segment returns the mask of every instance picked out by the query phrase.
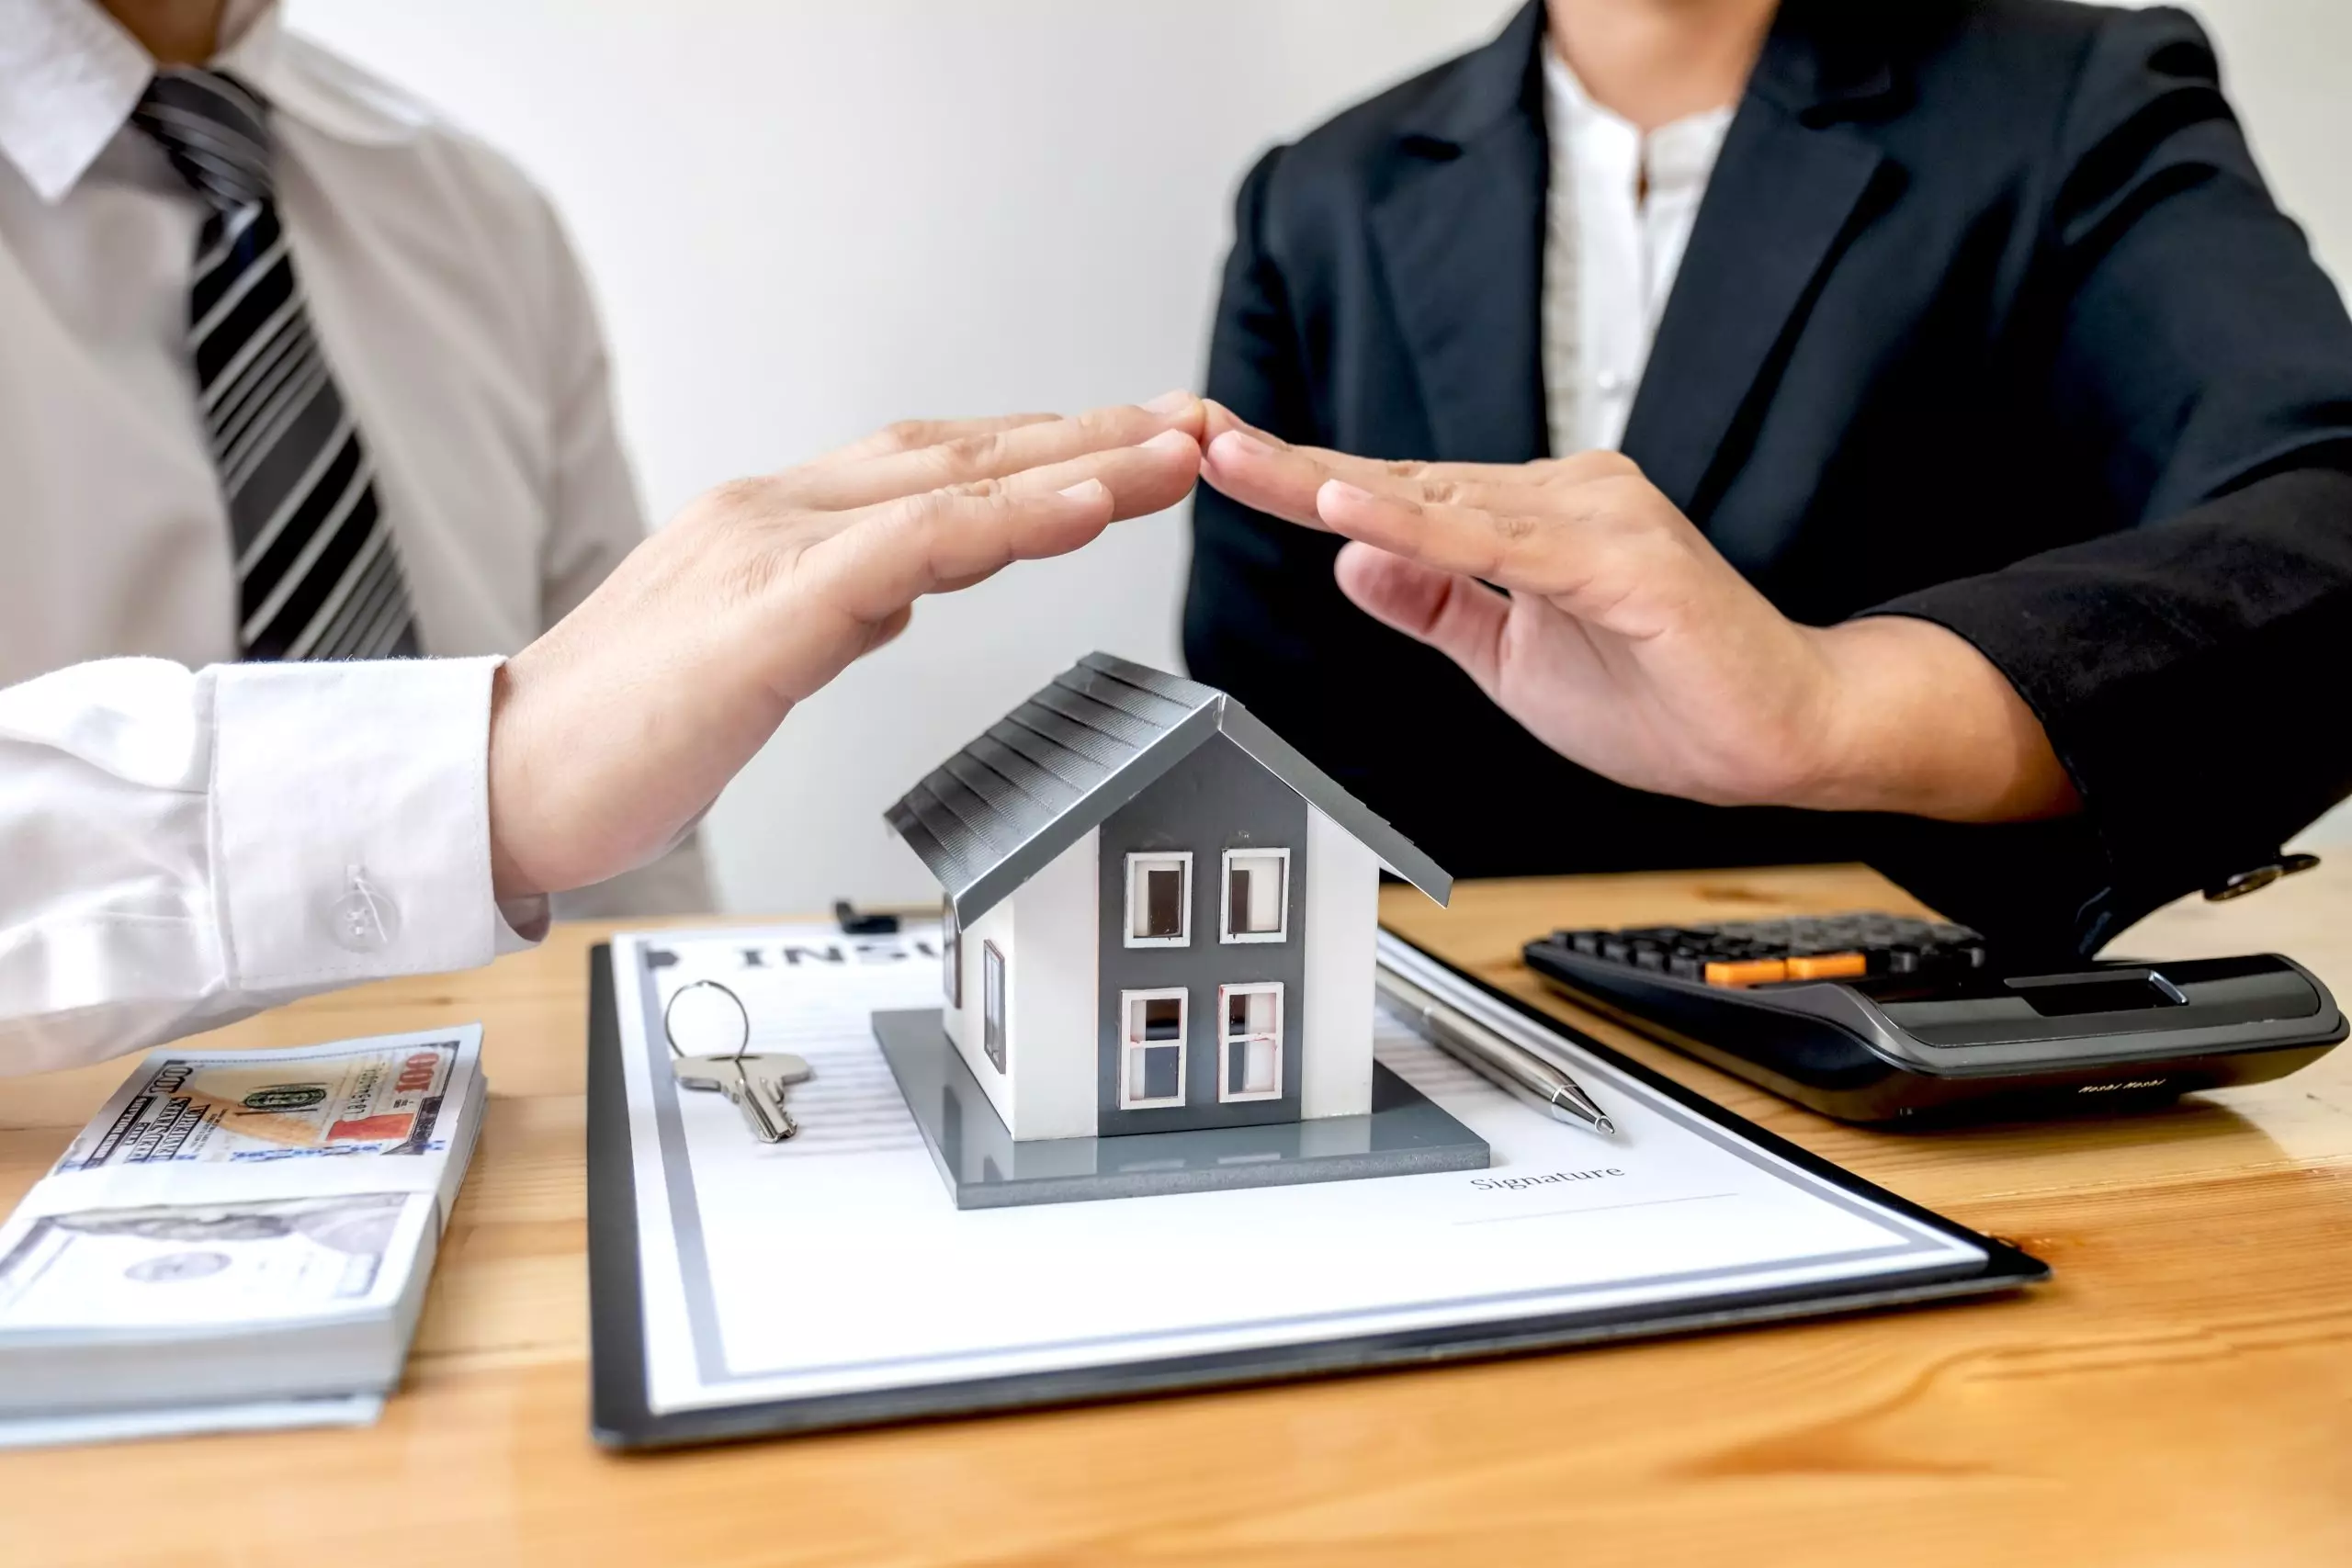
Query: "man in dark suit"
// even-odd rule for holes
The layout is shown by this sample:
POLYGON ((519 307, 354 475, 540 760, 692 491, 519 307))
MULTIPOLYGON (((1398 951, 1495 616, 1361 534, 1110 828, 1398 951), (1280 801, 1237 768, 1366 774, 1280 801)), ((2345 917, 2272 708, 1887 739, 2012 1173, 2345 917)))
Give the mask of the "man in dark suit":
MULTIPOLYGON (((1563 52, 1598 98, 1642 1, 1538 0, 1496 39, 1266 155, 1243 184, 1207 387, 1248 427, 1218 438, 1199 495, 1184 641, 1193 672, 1234 693, 1460 875, 1861 859, 2008 942, 2087 951, 2172 896, 2270 875, 2284 839, 2352 788, 2352 726, 2327 711, 2352 667, 2352 321, 2253 167, 2202 33, 2188 17, 2025 0, 1724 0, 1718 42, 1752 22, 1729 114, 1612 457, 1545 458, 1547 430, 1547 49, 1563 52), (1280 447, 1490 466, 1422 471, 1280 447)), ((1673 59, 1721 59, 1695 45, 1617 73, 1622 97, 1672 102, 1673 59)))

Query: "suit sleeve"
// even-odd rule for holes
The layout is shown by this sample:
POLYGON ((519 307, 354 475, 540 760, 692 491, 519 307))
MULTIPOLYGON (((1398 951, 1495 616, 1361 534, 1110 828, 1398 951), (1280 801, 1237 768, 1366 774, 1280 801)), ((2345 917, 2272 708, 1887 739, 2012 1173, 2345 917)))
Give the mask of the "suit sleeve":
POLYGON ((2352 677, 2352 321, 2298 229, 2273 203, 2220 87, 2214 55, 2198 25, 2179 12, 2120 13, 2095 39, 2073 97, 2041 251, 2021 314, 2049 325, 2046 418, 2064 450, 2086 456, 2134 527, 1903 597, 1877 609, 1941 623, 1983 650, 2036 712, 2083 796, 2109 882, 2086 901, 2080 938, 2087 949, 2159 903, 2272 860, 2283 840, 2352 789, 2352 730, 2313 700, 2352 677))

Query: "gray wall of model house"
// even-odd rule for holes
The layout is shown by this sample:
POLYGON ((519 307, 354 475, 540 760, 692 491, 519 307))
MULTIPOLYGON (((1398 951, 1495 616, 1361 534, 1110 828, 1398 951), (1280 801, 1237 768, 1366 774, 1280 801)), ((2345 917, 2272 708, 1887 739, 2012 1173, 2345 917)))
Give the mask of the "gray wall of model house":
POLYGON ((1308 875, 1306 802, 1293 790, 1222 735, 1212 738, 1103 824, 1100 834, 1099 1132, 1109 1134, 1295 1121, 1300 1116, 1300 1034, 1304 1015, 1304 891, 1308 875), (1179 987, 1188 991, 1184 1106, 1134 1111, 1120 1110, 1121 991, 1179 987), (1222 1105, 1217 1095, 1221 1033, 1216 1004, 1219 986, 1277 980, 1283 985, 1282 1095, 1277 1099, 1222 1105), (1285 940, 1278 943, 1223 943, 1219 939, 1224 852, 1246 847, 1290 851, 1285 940), (1127 947, 1126 856, 1147 852, 1189 852, 1192 855, 1188 943, 1180 947, 1127 947))

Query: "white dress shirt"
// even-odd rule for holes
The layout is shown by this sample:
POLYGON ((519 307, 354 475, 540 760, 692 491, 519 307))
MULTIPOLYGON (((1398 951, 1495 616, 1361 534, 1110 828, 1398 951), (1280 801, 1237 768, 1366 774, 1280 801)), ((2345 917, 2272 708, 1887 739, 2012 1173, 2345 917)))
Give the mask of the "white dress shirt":
POLYGON ((1567 63, 1549 46, 1543 51, 1550 167, 1543 295, 1544 363, 1552 454, 1618 447, 1703 196, 1735 111, 1730 106, 1674 121, 1648 134, 1591 100, 1567 63))
MULTIPOLYGON (((413 594, 424 649, 436 657, 514 652, 575 605, 644 535, 643 516, 616 436, 602 337, 580 269, 548 202, 499 154, 434 121, 424 107, 280 27, 276 6, 266 6, 212 62, 254 87, 273 106, 277 201, 316 333, 372 459, 376 486, 413 594)), ((127 122, 154 68, 145 51, 92 0, 12 0, 0 38, 0 686, 85 660, 144 653, 195 666, 237 659, 236 590, 227 514, 200 419, 186 334, 196 236, 206 209, 152 140, 127 122)))
POLYGON ((538 936, 547 919, 544 900, 498 906, 490 881, 484 744, 495 658, 356 663, 239 664, 191 671, 164 660, 122 659, 78 666, 0 691, 0 1074, 75 1065, 220 1023, 300 995, 390 976, 472 967, 538 936))
MULTIPOLYGON (((430 660, 381 665, 203 666, 236 659, 235 586, 225 507, 205 442, 185 339, 199 203, 128 117, 154 69, 144 51, 91 0, 7 0, 0 35, 0 1071, 35 1070, 138 1047, 317 988, 483 964, 545 917, 544 906, 501 912, 490 895, 485 795, 488 696, 496 657, 519 648, 582 599, 643 534, 641 515, 616 434, 603 344, 581 273, 548 204, 509 164, 401 95, 280 28, 274 6, 232 5, 230 44, 216 60, 272 104, 278 204, 319 340, 358 423, 430 660)), ((700 861, 691 845, 652 867, 566 902, 560 914, 707 908, 700 861)))

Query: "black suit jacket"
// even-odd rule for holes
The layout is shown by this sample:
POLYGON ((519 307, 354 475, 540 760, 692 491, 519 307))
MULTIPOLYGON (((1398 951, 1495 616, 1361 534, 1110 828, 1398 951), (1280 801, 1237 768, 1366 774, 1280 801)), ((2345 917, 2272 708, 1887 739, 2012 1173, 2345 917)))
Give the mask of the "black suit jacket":
MULTIPOLYGON (((1786 0, 1727 134, 1631 415, 1623 449, 1784 613, 1815 625, 1875 611, 1937 620, 1984 650, 2040 716, 2088 808, 2065 823, 1979 829, 1895 818, 1712 807, 1624 789, 1566 762, 1523 734, 1445 660, 1363 617, 1332 585, 1334 542, 1200 491, 1183 635, 1193 672, 1232 692, 1459 875, 1867 859, 1948 911, 2016 942, 2088 951, 2157 902, 2274 859, 2281 840, 2351 789, 2352 323, 2296 227, 2274 207, 2221 91, 2211 46, 2188 17, 2027 0, 1786 0)), ((1546 453, 1539 299, 1546 181, 1538 0, 1490 44, 1360 106, 1259 163, 1243 184, 1206 382, 1210 394, 1280 436, 1386 457, 1523 461, 1546 453)))

